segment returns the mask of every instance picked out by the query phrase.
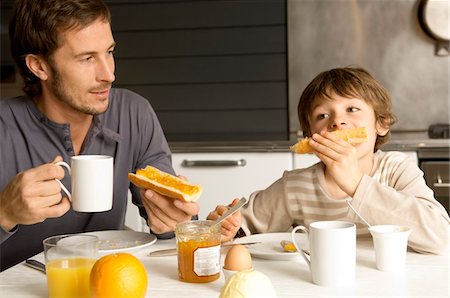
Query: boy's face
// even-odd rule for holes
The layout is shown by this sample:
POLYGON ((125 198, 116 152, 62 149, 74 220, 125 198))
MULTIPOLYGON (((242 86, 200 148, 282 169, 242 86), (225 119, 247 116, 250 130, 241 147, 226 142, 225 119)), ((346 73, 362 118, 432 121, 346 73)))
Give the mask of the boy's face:
POLYGON ((318 133, 325 130, 330 131, 360 127, 367 127, 369 141, 359 145, 358 147, 362 146, 367 147, 371 146, 371 150, 373 151, 377 135, 385 135, 388 131, 388 129, 382 127, 376 120, 375 113, 371 105, 370 105, 360 98, 348 98, 342 97, 334 93, 331 93, 331 99, 325 98, 318 98, 314 101, 310 115, 310 121, 311 134, 318 133))

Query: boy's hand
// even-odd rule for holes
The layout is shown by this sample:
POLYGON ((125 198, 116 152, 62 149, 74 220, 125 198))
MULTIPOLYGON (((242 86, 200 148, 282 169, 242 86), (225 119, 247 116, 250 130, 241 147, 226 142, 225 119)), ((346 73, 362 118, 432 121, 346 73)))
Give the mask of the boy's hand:
MULTIPOLYGON (((230 216, 221 223, 221 242, 224 242, 232 240, 238 231, 240 227, 241 220, 241 216, 240 211, 236 211, 235 213, 230 216)), ((216 207, 214 211, 210 212, 206 219, 211 220, 215 220, 221 216, 240 200, 236 198, 229 206, 224 206, 220 205, 216 207)))
POLYGON ((314 133, 310 141, 310 144, 313 149, 315 154, 322 160, 326 167, 326 172, 331 175, 331 176, 339 187, 350 196, 353 196, 359 183, 363 177, 363 173, 360 168, 358 160, 357 149, 351 144, 338 138, 336 135, 326 131, 322 131, 320 134, 314 133))

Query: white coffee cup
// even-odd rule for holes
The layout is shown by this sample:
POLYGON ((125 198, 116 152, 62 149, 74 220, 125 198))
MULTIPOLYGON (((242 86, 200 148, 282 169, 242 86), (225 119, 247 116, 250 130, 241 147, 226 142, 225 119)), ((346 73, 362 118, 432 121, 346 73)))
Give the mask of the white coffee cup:
POLYGON ((291 233, 292 241, 300 254, 301 254, 308 264, 310 269, 313 283, 323 286, 344 286, 354 284, 355 275, 356 253, 356 228, 354 223, 342 221, 320 221, 310 224, 309 230, 303 226, 298 226, 293 229, 291 233), (310 258, 308 258, 296 242, 295 234, 298 230, 302 230, 308 234, 310 250, 310 258))
POLYGON ((407 249, 408 238, 411 232, 410 228, 404 226, 390 225, 377 225, 369 227, 369 230, 373 238, 375 252, 376 264, 377 269, 384 271, 397 272, 404 270, 405 266, 405 261, 407 249))
POLYGON ((55 163, 66 168, 71 176, 71 194, 64 185, 57 179, 62 189, 68 196, 72 203, 72 207, 75 211, 82 212, 98 212, 110 210, 112 208, 113 196, 113 157, 102 155, 79 155, 71 157, 71 166, 62 161, 55 163))

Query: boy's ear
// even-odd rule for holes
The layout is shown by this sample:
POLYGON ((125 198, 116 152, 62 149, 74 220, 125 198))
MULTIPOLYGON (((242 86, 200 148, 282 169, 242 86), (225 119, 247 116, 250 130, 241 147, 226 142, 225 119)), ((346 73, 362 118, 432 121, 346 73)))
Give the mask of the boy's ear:
POLYGON ((389 131, 389 127, 385 125, 384 125, 382 121, 378 120, 376 123, 376 131, 379 136, 385 136, 389 131))
POLYGON ((43 80, 47 80, 49 76, 48 71, 49 69, 45 61, 39 56, 31 54, 30 54, 25 57, 25 61, 27 66, 30 71, 40 79, 43 80))

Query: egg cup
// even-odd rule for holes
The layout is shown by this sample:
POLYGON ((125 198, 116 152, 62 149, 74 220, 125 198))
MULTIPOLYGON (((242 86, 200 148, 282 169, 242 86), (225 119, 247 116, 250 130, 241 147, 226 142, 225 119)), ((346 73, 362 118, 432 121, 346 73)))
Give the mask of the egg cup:
POLYGON ((242 270, 230 270, 226 269, 223 267, 222 266, 223 275, 224 273, 225 282, 227 282, 232 275, 240 271, 253 271, 253 268, 242 270))

